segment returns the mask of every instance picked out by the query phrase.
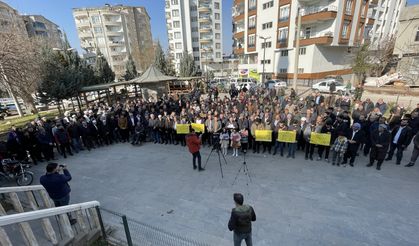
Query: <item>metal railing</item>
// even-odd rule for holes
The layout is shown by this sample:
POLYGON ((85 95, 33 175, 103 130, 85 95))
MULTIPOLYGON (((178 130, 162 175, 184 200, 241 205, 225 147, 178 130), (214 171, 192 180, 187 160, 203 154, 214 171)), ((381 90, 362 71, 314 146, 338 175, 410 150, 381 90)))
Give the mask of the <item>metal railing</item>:
POLYGON ((303 32, 302 33, 300 36, 301 39, 318 38, 319 37, 333 37, 333 32, 331 31, 315 32, 311 31, 308 35, 303 32))
POLYGON ((138 245, 168 246, 210 246, 207 244, 190 239, 184 236, 169 232, 158 227, 147 224, 128 217, 126 215, 110 210, 101 207, 103 221, 106 225, 110 225, 114 231, 109 236, 118 243, 129 246, 138 245))
POLYGON ((335 12, 337 12, 337 6, 331 5, 327 6, 315 6, 302 9, 301 14, 302 12, 302 16, 303 16, 316 13, 332 11, 335 12))

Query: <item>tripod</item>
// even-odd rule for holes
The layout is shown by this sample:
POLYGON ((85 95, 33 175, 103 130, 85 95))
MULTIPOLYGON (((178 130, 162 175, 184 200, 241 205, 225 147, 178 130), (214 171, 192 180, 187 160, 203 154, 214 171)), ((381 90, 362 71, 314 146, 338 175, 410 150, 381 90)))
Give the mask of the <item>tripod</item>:
POLYGON ((212 149, 208 157, 204 166, 204 170, 206 166, 207 165, 209 160, 211 156, 214 151, 215 150, 218 155, 219 164, 220 168, 221 176, 223 179, 223 172, 221 160, 221 156, 222 156, 226 165, 227 165, 227 162, 223 154, 220 154, 220 148, 221 148, 220 144, 215 144, 212 149))
POLYGON ((241 172, 242 172, 246 175, 248 179, 247 179, 246 183, 247 187, 249 185, 249 181, 252 182, 252 181, 249 170, 247 166, 246 159, 246 153, 245 151, 243 157, 243 161, 242 165, 238 171, 234 180, 232 184, 233 186, 237 181, 238 177, 241 172))

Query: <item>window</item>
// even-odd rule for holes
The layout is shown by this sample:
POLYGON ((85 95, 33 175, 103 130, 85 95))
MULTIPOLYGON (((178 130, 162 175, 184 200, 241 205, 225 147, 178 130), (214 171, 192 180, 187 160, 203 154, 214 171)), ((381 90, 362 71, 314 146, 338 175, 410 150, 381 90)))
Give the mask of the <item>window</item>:
POLYGON ((178 5, 178 0, 171 0, 171 5, 178 5))
POLYGON ((220 30, 220 23, 215 23, 215 28, 216 30, 220 30))
POLYGON ((169 33, 169 40, 173 40, 173 33, 169 33))
POLYGON ((298 73, 304 73, 304 68, 298 68, 298 73))
POLYGON ((415 42, 419 42, 419 26, 418 29, 416 33, 415 40, 415 42))
POLYGON ((192 27, 191 30, 193 32, 198 32, 198 27, 192 27))
POLYGON ((103 37, 98 37, 97 40, 98 44, 105 44, 105 38, 103 37))
POLYGON ((221 49, 221 44, 220 43, 216 43, 215 47, 216 45, 216 49, 221 49))
POLYGON ((265 48, 271 48, 272 44, 271 42, 263 42, 261 45, 262 49, 265 48))
POLYGON ((279 73, 287 73, 287 68, 280 68, 279 73))
POLYGON ((194 61, 200 61, 200 58, 198 57, 194 57, 194 61))
POLYGON ((216 53, 216 58, 221 58, 221 53, 219 52, 216 53))
POLYGON ((182 43, 175 43, 175 48, 178 49, 182 49, 182 43))
POLYGON ((248 40, 248 47, 255 47, 256 39, 256 35, 252 34, 254 35, 249 35, 248 40))
POLYGON ((192 22, 197 22, 198 20, 199 19, 195 16, 191 17, 191 19, 192 22))
POLYGON ((178 17, 179 15, 179 10, 173 10, 172 13, 173 18, 174 17, 178 17))
POLYGON ((350 22, 349 21, 345 21, 343 25, 342 32, 341 34, 342 38, 347 38, 348 31, 350 22))
POLYGON ((197 11, 197 6, 195 5, 193 6, 191 6, 190 9, 191 12, 196 11, 197 11))
POLYGON ((220 3, 216 2, 214 4, 214 9, 220 9, 220 3))
POLYGON ((249 0, 248 4, 249 6, 249 10, 257 9, 256 8, 256 6, 257 0, 249 0))
POLYGON ((257 28, 256 27, 256 16, 251 16, 250 18, 249 16, 248 23, 248 28, 251 29, 257 28))
POLYGON ((102 33, 103 32, 102 27, 94 27, 94 32, 97 33, 102 33))
POLYGON ((92 24, 93 23, 95 24, 100 23, 100 17, 95 15, 96 16, 92 16, 91 18, 92 20, 92 24))
POLYGON ((171 13, 169 12, 165 12, 166 18, 166 19, 170 19, 171 17, 171 13))
POLYGON ((199 42, 199 38, 197 37, 193 37, 192 40, 192 42, 199 42))
POLYGON ((170 1, 165 1, 165 8, 170 8, 170 1))
POLYGON ((219 13, 215 13, 214 16, 216 20, 220 20, 220 14, 219 13))
POLYGON ((182 57, 182 53, 176 53, 175 57, 176 55, 176 59, 181 59, 182 57))
POLYGON ((300 48, 299 51, 299 55, 305 55, 306 53, 306 48, 304 47, 305 48, 300 48))
POLYGON ((311 27, 306 27, 304 31, 304 38, 307 39, 311 37, 311 27))
POLYGON ((281 50, 281 56, 285 56, 284 57, 288 56, 288 50, 281 50))
POLYGON ((280 22, 285 21, 287 21, 289 19, 289 15, 290 5, 288 4, 289 5, 281 6, 280 9, 280 15, 279 20, 280 22))
POLYGON ((351 15, 352 13, 352 6, 353 0, 346 0, 345 14, 347 15, 351 15))
POLYGON ((173 28, 180 28, 180 21, 174 21, 173 24, 173 28))
POLYGON ((270 28, 272 28, 272 22, 268 22, 263 24, 262 25, 262 29, 264 30, 270 28))
POLYGON ((220 33, 216 33, 215 35, 215 39, 220 39, 220 33))
POLYGON ((199 52, 199 47, 193 47, 193 52, 199 52))
POLYGON ((274 3, 273 1, 269 1, 269 2, 263 4, 263 9, 265 9, 273 7, 274 3))
POLYGON ((270 64, 271 62, 271 60, 269 59, 267 60, 261 60, 261 64, 270 64))
POLYGON ((174 34, 174 38, 177 39, 181 39, 181 33, 179 32, 175 32, 174 34))
POLYGON ((281 43, 286 43, 288 38, 288 27, 284 27, 286 28, 279 28, 278 31, 278 42, 281 43))

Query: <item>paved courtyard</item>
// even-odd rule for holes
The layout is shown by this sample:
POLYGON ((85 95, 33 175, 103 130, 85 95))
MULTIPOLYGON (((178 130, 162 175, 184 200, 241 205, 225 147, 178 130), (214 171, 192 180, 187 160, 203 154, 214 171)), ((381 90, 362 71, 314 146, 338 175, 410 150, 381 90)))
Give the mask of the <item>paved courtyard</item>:
MULTIPOLYGON (((232 196, 233 192, 242 192, 245 196, 245 203, 251 204, 256 212, 257 220, 253 225, 254 246, 271 245, 418 245, 419 239, 419 171, 418 167, 408 168, 385 162, 381 171, 365 167, 366 160, 363 156, 359 157, 354 168, 336 167, 321 161, 305 161, 302 153, 297 153, 296 159, 288 159, 284 157, 250 153, 246 158, 252 182, 248 182, 247 176, 240 174, 236 183, 232 184, 237 172, 243 161, 243 156, 237 157, 227 156, 228 166, 223 165, 224 179, 221 179, 218 157, 214 154, 203 173, 192 170, 191 156, 185 147, 169 145, 155 145, 149 143, 140 147, 134 147, 128 144, 118 144, 97 149, 91 152, 83 152, 63 161, 68 165, 73 177, 72 184, 72 203, 98 200, 103 207, 125 214, 129 217, 211 245, 232 245, 232 233, 228 231, 227 224, 233 204, 232 196)), ((211 149, 205 147, 201 152, 204 164, 211 149)), ((43 171, 43 165, 33 168, 38 177, 43 171)), ((410 157, 410 149, 405 155, 403 163, 410 157)))

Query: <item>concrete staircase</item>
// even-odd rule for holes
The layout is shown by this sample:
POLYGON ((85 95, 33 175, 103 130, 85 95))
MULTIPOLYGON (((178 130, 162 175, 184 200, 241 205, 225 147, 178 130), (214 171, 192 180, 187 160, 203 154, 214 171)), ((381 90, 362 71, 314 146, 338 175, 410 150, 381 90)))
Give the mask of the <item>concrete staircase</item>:
POLYGON ((35 246, 40 245, 44 246, 53 245, 89 245, 105 233, 99 210, 100 202, 94 201, 60 207, 55 207, 52 201, 43 187, 39 185, 32 186, 10 187, 0 188, 0 246, 20 245, 35 246), (77 219, 77 223, 73 225, 70 224, 68 214, 77 219))

